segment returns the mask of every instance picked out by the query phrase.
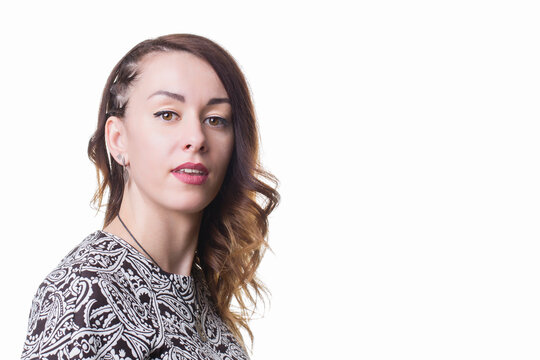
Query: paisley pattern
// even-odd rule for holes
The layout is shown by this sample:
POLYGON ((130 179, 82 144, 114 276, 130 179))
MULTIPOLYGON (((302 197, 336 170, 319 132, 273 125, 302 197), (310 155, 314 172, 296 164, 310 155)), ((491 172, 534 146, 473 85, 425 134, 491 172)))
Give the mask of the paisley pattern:
POLYGON ((190 360, 210 359, 215 360, 248 360, 248 356, 218 315, 201 271, 194 266, 191 276, 167 273, 159 268, 123 239, 102 230, 98 230, 88 236, 65 257, 40 285, 33 299, 29 317, 27 334, 21 359, 27 360, 34 359, 46 360, 77 359, 133 360, 137 359, 190 360), (197 331, 195 301, 199 305, 201 320, 206 339, 202 340, 197 331))

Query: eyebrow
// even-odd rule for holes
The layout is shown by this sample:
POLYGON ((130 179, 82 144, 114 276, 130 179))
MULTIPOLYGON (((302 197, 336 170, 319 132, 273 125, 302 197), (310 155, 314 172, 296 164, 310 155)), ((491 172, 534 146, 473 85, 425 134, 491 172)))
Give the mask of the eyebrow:
MULTIPOLYGON (((183 95, 163 90, 158 90, 152 94, 146 99, 148 99, 156 95, 164 95, 174 99, 181 102, 185 102, 185 98, 183 95)), ((213 98, 208 101, 207 106, 217 104, 226 103, 230 104, 230 100, 227 98, 213 98)))

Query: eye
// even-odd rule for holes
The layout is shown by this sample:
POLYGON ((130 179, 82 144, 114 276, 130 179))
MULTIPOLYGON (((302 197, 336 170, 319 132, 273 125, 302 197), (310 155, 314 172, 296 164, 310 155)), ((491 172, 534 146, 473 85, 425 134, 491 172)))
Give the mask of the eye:
POLYGON ((174 112, 170 111, 159 111, 153 114, 156 117, 161 117, 161 119, 168 122, 172 120, 175 116, 178 117, 180 116, 174 112))
POLYGON ((228 125, 228 121, 225 119, 220 117, 214 116, 212 116, 205 119, 205 120, 209 122, 209 124, 213 127, 223 127, 228 125))

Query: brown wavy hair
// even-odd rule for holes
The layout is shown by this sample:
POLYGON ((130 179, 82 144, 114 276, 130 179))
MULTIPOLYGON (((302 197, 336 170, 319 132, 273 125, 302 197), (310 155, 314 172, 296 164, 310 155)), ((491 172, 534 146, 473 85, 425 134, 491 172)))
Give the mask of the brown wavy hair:
POLYGON ((217 74, 229 97, 232 108, 234 135, 234 146, 230 162, 220 190, 216 196, 203 212, 195 262, 202 270, 219 314, 245 349, 245 343, 240 331, 241 327, 246 330, 253 345, 253 335, 248 323, 253 315, 259 299, 264 301, 269 291, 256 275, 256 271, 267 248, 268 217, 279 202, 280 197, 277 188, 279 183, 276 177, 263 169, 259 161, 259 132, 252 100, 245 77, 233 57, 219 45, 204 37, 191 34, 171 34, 143 41, 131 49, 116 65, 109 76, 103 91, 96 130, 88 143, 88 156, 96 167, 98 187, 91 201, 97 211, 103 206, 103 199, 108 188, 108 195, 104 223, 104 228, 118 215, 124 191, 124 178, 121 165, 115 161, 111 163, 105 141, 105 123, 110 115, 122 117, 129 101, 127 92, 139 75, 138 64, 144 55, 155 52, 187 51, 209 63, 217 74), (234 297, 239 308, 234 312, 231 304, 234 297), (269 180, 273 185, 266 183, 264 179, 269 180))

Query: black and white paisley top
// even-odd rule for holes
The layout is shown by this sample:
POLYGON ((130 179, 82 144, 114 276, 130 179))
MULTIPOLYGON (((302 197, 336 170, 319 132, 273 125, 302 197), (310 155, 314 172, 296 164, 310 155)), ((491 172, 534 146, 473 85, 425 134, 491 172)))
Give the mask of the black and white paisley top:
POLYGON ((201 271, 195 265, 190 276, 166 273, 123 239, 102 230, 98 230, 88 236, 68 254, 40 285, 32 302, 26 338, 21 360, 93 359, 120 360, 161 359, 173 360, 188 359, 243 360, 249 357, 218 315, 201 271), (195 301, 197 301, 206 339, 198 334, 195 324, 195 301))

